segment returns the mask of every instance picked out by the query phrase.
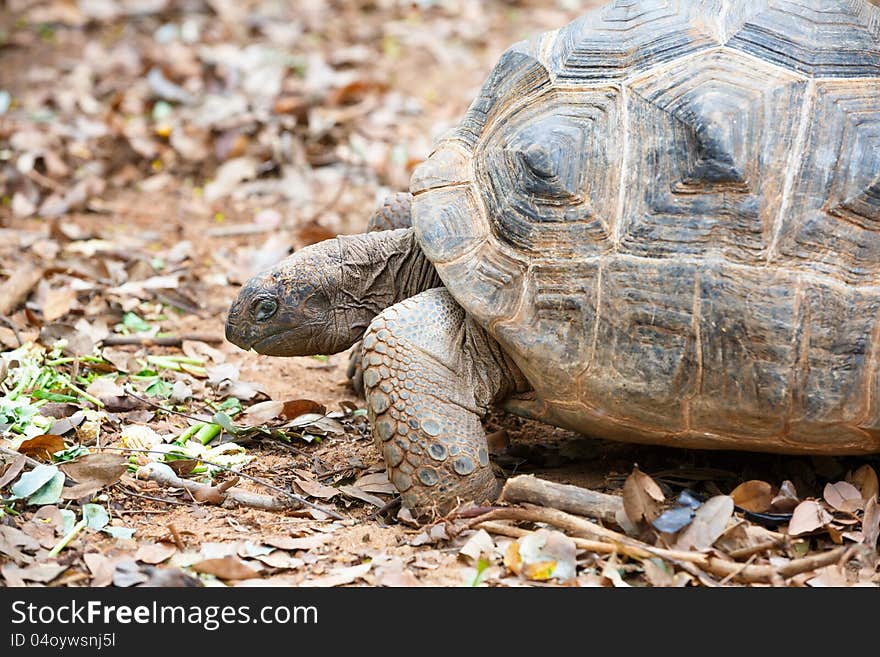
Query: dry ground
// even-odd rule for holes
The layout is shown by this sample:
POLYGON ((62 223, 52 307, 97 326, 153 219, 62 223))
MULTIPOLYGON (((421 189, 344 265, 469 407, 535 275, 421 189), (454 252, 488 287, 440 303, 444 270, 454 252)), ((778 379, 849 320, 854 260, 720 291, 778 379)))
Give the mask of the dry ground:
MULTIPOLYGON (((410 170, 427 155, 432 141, 459 118, 500 53, 515 41, 564 24, 589 2, 515 0, 239 2, 37 2, 14 0, 0 25, 0 120, 1 209, 0 274, 11 280, 32 262, 41 274, 7 318, 14 327, 0 327, 3 350, 15 349, 19 338, 51 346, 57 333, 46 333, 46 326, 66 326, 66 337, 168 333, 221 339, 226 309, 246 277, 294 249, 335 234, 360 232, 383 194, 406 188, 410 170), (149 326, 121 324, 131 312, 149 326)), ((239 395, 245 407, 260 400, 312 400, 332 411, 348 409, 339 419, 343 430, 312 442, 244 441, 250 462, 241 470, 340 513, 342 521, 308 509, 273 511, 195 503, 188 494, 135 479, 131 472, 96 500, 110 510, 111 524, 135 530, 131 539, 85 530, 53 560, 46 554, 63 536, 57 509, 79 510, 77 499, 43 507, 9 504, 1 525, 19 530, 38 544, 22 545, 20 534, 0 535, 1 580, 11 585, 89 585, 193 582, 192 564, 227 557, 255 572, 231 575, 229 561, 204 567, 203 581, 254 584, 456 585, 473 583, 479 566, 483 583, 521 584, 502 564, 509 539, 495 538, 462 556, 458 552, 471 533, 447 540, 444 523, 426 532, 353 495, 322 488, 352 485, 386 503, 393 498, 374 476, 370 486, 361 477, 383 472, 356 397, 345 380, 346 357, 282 359, 246 353, 218 339, 208 351, 196 339, 186 352, 200 354, 207 373, 158 369, 158 380, 189 387, 187 399, 169 399, 167 390, 151 402, 207 419, 222 401, 239 395), (237 367, 215 382, 212 367, 237 367), (59 566, 49 574, 34 567, 48 563, 59 566)), ((822 498, 823 486, 870 462, 866 459, 791 459, 614 445, 498 413, 487 422, 490 431, 506 430, 509 442, 494 459, 500 474, 537 473, 549 479, 618 494, 635 463, 661 483, 670 501, 685 487, 708 496, 728 493, 743 481, 795 482, 800 499, 822 498)), ((102 422, 101 445, 130 446, 122 431, 131 425, 148 426, 162 436, 178 435, 188 424, 187 419, 117 394, 102 422)), ((181 348, 134 345, 95 349, 114 365, 134 357, 141 363, 115 369, 115 381, 143 396, 153 379, 136 377, 149 356, 181 356, 181 348)), ((611 563, 631 584, 694 584, 706 581, 668 566, 658 569, 611 563)), ((620 584, 599 555, 579 552, 577 581, 583 584, 620 584)), ((877 581, 874 562, 864 557, 856 566, 823 575, 828 582, 877 581)), ((803 547, 776 555, 784 561, 832 545, 821 525, 803 547)), ((97 451, 94 438, 72 430, 64 435, 68 447, 83 441, 97 451)), ((0 444, 18 450, 22 436, 8 430, 0 444)), ((59 417, 95 406, 77 398, 59 417)), ((250 480, 239 486, 265 495, 267 489, 250 480)))

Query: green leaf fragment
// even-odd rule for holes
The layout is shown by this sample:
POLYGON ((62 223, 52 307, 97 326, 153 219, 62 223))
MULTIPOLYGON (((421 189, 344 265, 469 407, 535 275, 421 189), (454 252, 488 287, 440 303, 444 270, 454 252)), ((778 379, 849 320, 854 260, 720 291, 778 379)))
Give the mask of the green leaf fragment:
POLYGON ((128 539, 132 538, 135 532, 133 528, 113 526, 108 525, 100 530, 115 538, 122 539, 128 539))
POLYGON ((122 323, 128 329, 138 332, 147 332, 151 331, 152 327, 151 325, 134 312, 128 312, 123 316, 122 323))
POLYGON ((85 504, 83 507, 83 516, 87 526, 95 530, 101 530, 110 522, 110 516, 104 507, 99 504, 85 504))
POLYGON ((33 468, 32 470, 21 475, 11 489, 12 494, 17 498, 27 498, 34 494, 41 488, 52 480, 55 475, 59 473, 58 469, 55 465, 42 464, 33 468))
POLYGON ((229 433, 234 435, 238 433, 238 429, 233 424, 230 417, 226 413, 218 412, 213 415, 212 420, 215 424, 221 427, 229 433))
POLYGON ((27 500, 27 505, 35 505, 39 506, 53 504, 57 503, 60 499, 66 477, 62 472, 57 472, 52 478, 32 495, 27 500))

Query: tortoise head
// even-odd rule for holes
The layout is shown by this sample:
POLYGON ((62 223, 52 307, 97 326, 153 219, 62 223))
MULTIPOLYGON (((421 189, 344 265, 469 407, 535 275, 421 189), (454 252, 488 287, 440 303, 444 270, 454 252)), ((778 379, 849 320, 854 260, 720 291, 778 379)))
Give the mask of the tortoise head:
POLYGON ((301 356, 337 353, 349 348, 363 335, 373 318, 386 308, 416 293, 439 284, 432 265, 422 256, 410 228, 338 237, 301 249, 272 268, 253 277, 244 285, 229 311, 226 327, 226 339, 244 349, 253 349, 261 354, 277 356, 301 356))
POLYGON ((342 272, 340 249, 337 240, 329 240, 298 251, 270 269, 254 276, 243 286, 229 311, 226 326, 226 339, 244 349, 252 349, 262 354, 278 356, 299 356, 335 353, 351 346, 358 336, 351 337, 350 331, 340 330, 345 324, 339 320, 340 309, 336 303, 342 272))

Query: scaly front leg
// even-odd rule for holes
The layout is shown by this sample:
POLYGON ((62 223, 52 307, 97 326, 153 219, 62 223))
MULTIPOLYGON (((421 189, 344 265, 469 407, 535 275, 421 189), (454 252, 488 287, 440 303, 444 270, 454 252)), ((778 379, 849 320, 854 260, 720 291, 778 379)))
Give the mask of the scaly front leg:
POLYGON ((485 433, 480 421, 492 403, 527 387, 524 377, 491 336, 470 318, 444 288, 436 288, 390 307, 373 320, 363 340, 363 377, 374 439, 385 459, 389 478, 402 495, 403 504, 420 518, 446 513, 461 500, 484 501, 496 497, 496 482, 490 466, 485 433))

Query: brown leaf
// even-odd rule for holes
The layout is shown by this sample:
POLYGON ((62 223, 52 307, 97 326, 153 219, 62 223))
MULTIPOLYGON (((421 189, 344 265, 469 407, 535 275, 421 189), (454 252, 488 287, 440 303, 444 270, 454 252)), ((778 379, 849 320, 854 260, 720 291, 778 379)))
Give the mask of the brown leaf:
POLYGON ((779 490, 771 502, 769 510, 775 513, 791 513, 800 502, 794 485, 790 480, 785 480, 781 485, 779 490))
POLYGON ((332 537, 328 534, 316 534, 311 536, 301 537, 278 536, 262 538, 263 542, 271 546, 284 550, 292 551, 299 550, 310 550, 321 546, 328 542, 332 537))
POLYGON ((697 509, 692 521, 682 532, 675 544, 676 549, 701 551, 709 549, 719 537, 723 534, 734 511, 734 502, 731 496, 720 495, 710 499, 697 509))
POLYGON ((367 562, 362 564, 350 567, 336 569, 327 575, 315 578, 305 580, 299 585, 305 587, 333 587, 351 583, 367 574, 370 570, 372 566, 372 562, 367 562))
POLYGON ((366 492, 354 485, 340 485, 339 490, 344 494, 372 505, 380 508, 385 505, 385 501, 371 494, 366 492))
POLYGON ((339 494, 339 490, 333 487, 324 485, 316 481, 310 481, 302 479, 298 479, 294 481, 298 487, 306 494, 312 497, 323 499, 329 499, 339 494))
POLYGON ((83 554, 83 559, 93 577, 90 583, 90 587, 106 587, 112 584, 115 567, 115 561, 100 553, 94 552, 83 554))
POLYGON ((61 470, 79 484, 84 485, 96 486, 100 488, 117 482, 128 469, 128 462, 123 455, 100 452, 86 455, 74 461, 66 463, 60 466, 61 470))
POLYGON ((867 502, 870 498, 877 498, 880 491, 880 483, 878 483, 878 477, 875 470, 869 464, 865 464, 856 470, 847 480, 859 489, 863 499, 867 502))
POLYGON ((286 420, 292 420, 304 414, 311 413, 322 415, 326 414, 326 407, 318 402, 306 399, 299 399, 297 400, 291 400, 284 402, 281 416, 286 420))
POLYGON ((875 497, 869 499, 866 504, 863 518, 862 531, 864 536, 863 543, 871 549, 876 549, 878 544, 878 538, 880 538, 880 504, 875 497))
POLYGON ((22 568, 12 564, 5 564, 0 571, 10 586, 19 585, 10 583, 18 581, 22 582, 27 581, 42 583, 47 583, 55 579, 69 567, 50 561, 35 564, 22 568))
POLYGON ((660 511, 660 504, 664 501, 665 497, 661 489, 651 477, 640 471, 638 467, 634 467, 633 471, 626 480, 623 489, 623 502, 626 513, 632 522, 637 523, 643 520, 650 522, 658 516, 660 511))
POLYGON ((44 461, 51 462, 53 453, 65 449, 64 439, 60 436, 51 434, 45 434, 22 442, 18 450, 21 453, 36 459, 44 461))
POLYGON ((839 511, 847 513, 852 513, 864 507, 864 501, 860 492, 856 487, 846 481, 841 481, 834 484, 827 484, 824 489, 823 496, 825 500, 830 506, 839 511))
POLYGON ((70 288, 62 288, 60 289, 51 289, 47 291, 42 310, 43 314, 43 318, 45 322, 52 322, 68 314, 73 304, 76 300, 76 291, 70 288))
POLYGON ((232 556, 227 556, 223 558, 203 560, 191 566, 192 570, 200 573, 211 574, 222 580, 238 580, 247 579, 258 576, 258 572, 245 564, 237 558, 232 556))
POLYGON ((284 403, 280 401, 266 401, 254 404, 246 409, 240 416, 240 423, 245 426, 251 427, 263 425, 279 417, 284 409, 284 403))
POLYGON ((765 512, 769 508, 774 496, 772 487, 769 483, 759 480, 749 480, 737 486, 730 494, 730 496, 736 505, 741 508, 751 512, 760 513, 765 512))
POLYGON ((141 545, 134 556, 134 560, 153 565, 158 564, 168 559, 176 553, 177 549, 175 545, 167 542, 158 542, 160 543, 144 544, 141 545))
POLYGON ((183 476, 190 474, 194 468, 198 465, 199 461, 195 459, 181 459, 177 460, 169 461, 165 463, 178 475, 183 476))
POLYGON ((26 455, 20 454, 8 465, 0 478, 0 488, 2 488, 14 480, 20 473, 23 469, 27 461, 26 455))
POLYGON ((422 585, 416 576, 411 571, 400 566, 393 568, 381 568, 376 570, 376 576, 378 585, 386 587, 406 587, 404 588, 418 587, 422 585))
POLYGON ((789 524, 789 535, 795 536, 812 532, 824 526, 833 520, 833 517, 817 502, 810 499, 799 504, 795 509, 789 524))
POLYGON ((388 479, 386 472, 382 472, 370 473, 359 477, 353 484, 366 492, 375 493, 397 495, 397 490, 388 479))

